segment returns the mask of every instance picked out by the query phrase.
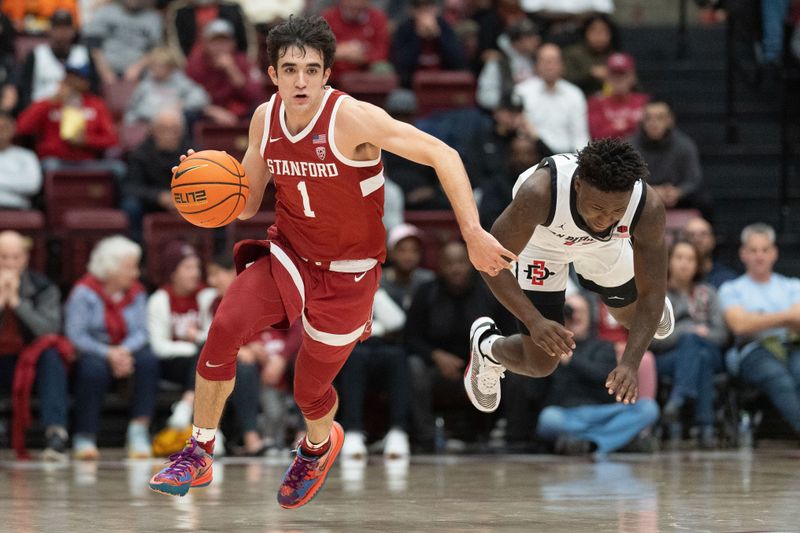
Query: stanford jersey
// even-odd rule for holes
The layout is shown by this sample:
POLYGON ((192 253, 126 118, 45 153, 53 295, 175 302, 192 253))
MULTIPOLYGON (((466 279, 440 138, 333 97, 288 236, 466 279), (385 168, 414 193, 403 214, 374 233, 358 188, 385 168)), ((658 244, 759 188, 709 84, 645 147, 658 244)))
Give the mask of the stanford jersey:
POLYGON ((349 95, 326 87, 320 107, 307 127, 295 135, 290 134, 285 122, 285 109, 279 94, 273 96, 267 106, 261 151, 276 184, 276 222, 270 233, 278 232, 302 258, 317 261, 353 261, 372 259, 382 262, 386 257, 385 230, 382 222, 384 199, 384 185, 383 166, 380 158, 369 161, 351 161, 339 151, 335 143, 335 120, 341 104, 349 95))

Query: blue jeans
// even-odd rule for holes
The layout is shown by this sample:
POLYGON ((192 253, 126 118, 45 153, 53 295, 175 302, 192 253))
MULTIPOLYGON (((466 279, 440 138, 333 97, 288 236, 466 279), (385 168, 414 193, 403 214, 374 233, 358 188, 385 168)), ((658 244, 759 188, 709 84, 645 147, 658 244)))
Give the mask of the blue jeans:
MULTIPOLYGON (((56 349, 48 349, 42 353, 37 363, 35 386, 39 397, 41 406, 40 413, 42 425, 46 428, 55 426, 67 428, 68 387, 66 367, 56 349)), ((10 392, 13 382, 13 378, 17 357, 13 355, 2 355, 0 359, 0 389, 10 392)))
POLYGON ((705 339, 695 334, 684 334, 680 339, 676 347, 669 351, 659 355, 656 359, 658 374, 672 377, 673 383, 670 399, 679 398, 695 398, 695 420, 698 425, 713 425, 714 419, 713 405, 714 399, 714 374, 722 370, 722 355, 719 347, 705 339))
POLYGON ((653 399, 641 398, 634 404, 625 405, 620 403, 593 405, 568 408, 553 406, 546 407, 540 414, 537 429, 537 435, 547 440, 555 440, 561 435, 566 434, 574 438, 595 442, 598 453, 610 453, 623 447, 636 437, 641 431, 655 423, 659 416, 659 406, 653 399))
POLYGON ((785 362, 778 359, 766 349, 759 347, 747 354, 740 362, 740 379, 745 382, 756 386, 761 392, 766 394, 785 420, 789 424, 796 434, 800 435, 800 350, 791 352, 785 362))
POLYGON ((791 0, 761 0, 762 22, 762 38, 763 58, 765 62, 775 62, 781 59, 784 41, 784 28, 785 20, 791 4, 791 0))
MULTIPOLYGON (((75 370, 76 401, 75 412, 75 433, 93 435, 97 434, 100 424, 100 418, 103 402, 113 378, 109 364, 104 357, 83 354, 78 357, 75 370)), ((131 410, 131 418, 152 417, 155 408, 159 377, 159 361, 147 346, 134 353, 133 392, 131 410)))

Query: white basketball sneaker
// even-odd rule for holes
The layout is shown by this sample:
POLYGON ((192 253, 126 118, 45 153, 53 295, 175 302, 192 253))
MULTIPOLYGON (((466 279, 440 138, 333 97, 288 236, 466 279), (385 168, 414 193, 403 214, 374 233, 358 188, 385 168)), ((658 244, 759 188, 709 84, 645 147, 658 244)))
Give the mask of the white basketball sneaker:
POLYGON ((494 362, 480 351, 480 342, 487 333, 501 334, 495 323, 490 317, 481 317, 472 324, 470 336, 471 355, 464 374, 464 384, 466 392, 473 405, 480 411, 488 413, 494 412, 499 405, 501 397, 501 390, 500 383, 506 369, 501 365, 494 362))
POLYGON ((665 303, 661 318, 654 336, 654 338, 659 340, 667 338, 674 331, 674 316, 673 307, 669 299, 665 297, 665 303))

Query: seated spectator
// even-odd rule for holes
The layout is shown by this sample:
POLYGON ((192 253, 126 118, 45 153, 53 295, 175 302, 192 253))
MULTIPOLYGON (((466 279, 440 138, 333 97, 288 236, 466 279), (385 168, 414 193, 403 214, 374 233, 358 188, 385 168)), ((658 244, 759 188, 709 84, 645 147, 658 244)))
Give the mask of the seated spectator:
POLYGON ((647 163, 650 173, 648 183, 658 192, 667 208, 694 208, 700 210, 706 219, 711 220, 713 215, 711 201, 703 189, 702 172, 697 147, 694 141, 675 126, 674 116, 668 103, 662 100, 652 100, 645 107, 640 130, 629 141, 639 151, 647 163))
POLYGON ((567 297, 566 327, 575 334, 573 338, 576 345, 570 358, 562 360, 559 367, 552 376, 551 388, 545 400, 546 406, 540 414, 536 432, 539 437, 555 443, 556 452, 570 455, 594 452, 605 454, 616 451, 624 447, 657 421, 659 414, 658 405, 654 399, 655 389, 655 370, 651 355, 646 354, 639 368, 639 399, 633 404, 616 403, 604 386, 608 375, 617 366, 617 356, 613 343, 591 337, 591 318, 588 300, 580 294, 567 297))
POLYGON ((89 45, 95 64, 104 83, 111 84, 122 78, 128 81, 138 81, 146 65, 149 52, 160 44, 163 30, 161 14, 146 4, 145 0, 114 0, 99 7, 93 14, 91 19, 83 28, 84 37, 89 45))
POLYGON ((662 412, 662 420, 669 425, 672 441, 679 441, 682 437, 681 410, 688 399, 694 399, 694 420, 699 429, 699 443, 702 448, 712 448, 716 445, 714 431, 714 376, 723 369, 721 350, 727 340, 727 333, 715 288, 699 281, 699 253, 690 242, 679 240, 672 244, 669 252, 668 295, 674 310, 675 330, 668 338, 660 340, 654 339, 650 346, 655 354, 659 376, 671 377, 672 383, 671 392, 662 412))
POLYGON ((498 44, 499 37, 509 28, 529 18, 520 7, 518 0, 498 0, 490 2, 479 2, 476 6, 471 18, 476 21, 479 27, 477 55, 481 58, 487 58, 494 51, 499 51, 498 44))
POLYGON ((149 122, 164 108, 181 110, 187 115, 187 119, 190 123, 201 115, 211 105, 210 97, 201 86, 187 77, 178 67, 178 62, 173 52, 166 48, 157 48, 151 54, 147 73, 144 79, 139 83, 131 96, 124 118, 125 122, 130 123, 138 121, 149 122))
POLYGON ((537 52, 536 70, 538 77, 527 80, 516 86, 515 93, 521 98, 527 120, 551 153, 573 152, 584 147, 589 141, 586 100, 580 89, 562 78, 563 64, 559 47, 553 44, 543 44, 537 52))
POLYGON ((477 91, 476 98, 479 105, 488 110, 496 110, 503 100, 509 98, 513 92, 515 85, 535 76, 535 56, 541 40, 537 27, 529 19, 524 19, 510 27, 498 39, 497 46, 500 50, 488 55, 477 81, 477 91))
POLYGON ((159 262, 163 272, 162 279, 164 284, 149 297, 147 305, 147 323, 151 350, 159 358, 161 378, 181 386, 182 398, 172 406, 172 413, 167 422, 167 427, 177 430, 184 430, 192 424, 196 367, 200 349, 206 338, 210 317, 203 317, 203 311, 207 314, 216 295, 216 290, 205 288, 202 284, 201 260, 192 246, 180 240, 168 242, 159 256, 159 262))
MULTIPOLYGON (((298 320, 288 329, 276 329, 269 327, 253 336, 251 340, 240 348, 237 359, 236 382, 231 398, 243 435, 243 456, 262 456, 271 449, 284 449, 289 405, 292 396, 289 390, 289 368, 301 345, 303 333, 302 323, 298 320), (263 438, 258 429, 258 418, 259 398, 263 407, 265 421, 263 438)), ((209 285, 216 290, 216 299, 211 303, 210 315, 214 314, 226 292, 236 277, 236 272, 231 254, 224 254, 214 258, 208 265, 207 280, 209 285)))
MULTIPOLYGON (((60 292, 56 285, 43 275, 28 269, 29 247, 22 235, 13 231, 2 231, 0 235, 0 389, 11 394, 16 364, 20 353, 38 337, 59 332, 61 327, 61 309, 60 292)), ((39 397, 41 422, 45 429, 45 448, 42 455, 43 460, 65 460, 68 440, 67 427, 68 389, 66 368, 58 352, 53 347, 42 352, 36 363, 35 382, 39 397)))
POLYGON ((190 147, 186 140, 184 115, 179 110, 164 108, 154 117, 149 127, 150 133, 143 143, 129 154, 127 173, 122 185, 121 207, 128 215, 131 233, 139 241, 141 237, 143 214, 160 211, 171 211, 175 209, 168 179, 180 156, 186 153, 190 147))
POLYGON ((53 0, 51 1, 6 1, 1 4, 2 10, 13 23, 17 30, 22 33, 40 33, 52 27, 54 14, 61 10, 77 20, 77 0, 53 0))
POLYGON ((394 302, 398 304, 405 313, 410 307, 412 298, 421 284, 431 281, 435 278, 435 273, 421 266, 423 255, 423 248, 422 233, 417 227, 410 224, 403 224, 394 228, 388 232, 387 245, 388 256, 390 264, 383 269, 380 287, 387 292, 394 302))
POLYGON ((637 82, 634 58, 628 54, 622 53, 614 53, 609 56, 607 63, 607 84, 610 92, 606 95, 596 95, 591 97, 588 102, 589 127, 591 138, 596 139, 614 137, 624 138, 632 135, 637 129, 642 117, 644 107, 650 98, 648 94, 635 92, 634 88, 637 82))
POLYGON ((775 273, 773 268, 778 256, 774 229, 767 224, 757 223, 745 227, 741 234, 740 258, 746 269, 745 274, 732 281, 725 282, 720 289, 720 301, 726 323, 735 337, 734 346, 726 355, 726 363, 729 371, 743 382, 754 386, 768 397, 794 433, 800 438, 800 347, 797 332, 800 328, 800 280, 775 273))
POLYGON ((16 121, 11 114, 0 111, 0 209, 31 209, 31 199, 40 192, 42 185, 42 175, 38 159, 32 151, 12 144, 15 133, 16 121))
POLYGON ((105 150, 117 144, 118 139, 109 109, 101 98, 89 93, 89 65, 75 66, 68 64, 66 76, 58 92, 52 97, 34 103, 20 114, 17 126, 17 135, 32 135, 35 139, 35 149, 45 171, 75 168, 81 169, 104 170, 112 172, 120 179, 124 176, 125 166, 121 161, 100 159, 105 150))
MULTIPOLYGON (((507 316, 500 305, 471 266, 465 245, 460 242, 450 242, 441 249, 438 277, 434 280, 421 284, 415 294, 408 312, 404 335, 412 373, 412 415, 415 429, 412 435, 420 447, 430 450, 434 442, 434 419, 432 409, 433 388, 437 389, 445 396, 463 399, 465 408, 468 404, 463 391, 463 373, 470 352, 469 341, 469 330, 471 322, 482 316, 507 316)), ((482 416, 473 410, 467 410, 473 416, 482 416)))
POLYGON ((78 31, 70 11, 56 10, 51 17, 51 27, 48 33, 48 42, 38 45, 28 54, 19 71, 16 85, 18 96, 17 109, 25 109, 33 102, 49 99, 58 93, 65 77, 65 66, 68 64, 81 69, 86 68, 90 91, 95 94, 100 94, 100 80, 87 47, 78 43, 78 31))
POLYGON ((226 20, 218 19, 208 24, 203 31, 202 46, 194 50, 189 57, 186 69, 186 74, 205 89, 211 98, 213 111, 205 110, 218 124, 233 125, 251 114, 252 110, 266 98, 263 89, 263 78, 256 65, 250 61, 244 53, 236 51, 233 25, 226 20))
POLYGON ((719 289, 724 282, 732 280, 738 277, 735 271, 715 258, 716 239, 711 224, 703 218, 697 217, 688 221, 682 230, 682 236, 693 244, 700 255, 700 264, 701 280, 719 289))
POLYGON ((148 346, 147 315, 147 296, 143 286, 138 282, 141 247, 123 236, 112 236, 100 241, 92 251, 85 276, 79 280, 68 298, 65 308, 65 333, 78 352, 74 371, 75 387, 75 413, 73 451, 75 458, 81 460, 95 460, 99 458, 96 439, 99 428, 103 402, 113 380, 132 378, 132 403, 126 441, 128 456, 132 458, 148 458, 152 454, 148 427, 154 411, 158 389, 159 363, 148 346))
POLYGON ((167 39, 171 48, 181 51, 184 57, 188 58, 196 48, 201 48, 203 31, 206 25, 217 19, 225 19, 233 25, 237 51, 247 53, 249 48, 248 23, 240 5, 235 3, 212 0, 190 0, 187 2, 173 3, 166 14, 166 19, 172 22, 167 25, 167 39))
POLYGON ((390 54, 393 65, 403 87, 411 88, 414 75, 417 71, 428 70, 462 70, 467 68, 466 58, 461 44, 452 28, 441 16, 435 0, 411 0, 411 16, 400 24, 393 35, 390 54))
POLYGON ((578 86, 583 91, 587 98, 602 90, 608 75, 607 61, 610 55, 619 48, 617 30, 616 26, 606 14, 595 14, 586 19, 580 33, 582 41, 569 46, 564 51, 564 59, 565 69, 564 78, 578 86))
POLYGON ((342 451, 343 456, 355 459, 366 459, 367 453, 364 422, 365 401, 368 389, 386 391, 389 411, 388 419, 390 428, 383 440, 383 454, 389 458, 407 457, 411 452, 407 433, 410 409, 410 373, 408 359, 400 338, 406 319, 405 313, 386 291, 379 287, 374 300, 371 337, 365 341, 356 345, 337 377, 340 402, 340 420, 345 432, 345 439, 342 451))
POLYGON ((353 71, 391 68, 388 62, 390 35, 387 16, 379 9, 370 5, 370 0, 339 0, 336 4, 323 12, 322 17, 326 19, 334 34, 337 42, 335 60, 334 76, 337 77, 344 73, 353 71))

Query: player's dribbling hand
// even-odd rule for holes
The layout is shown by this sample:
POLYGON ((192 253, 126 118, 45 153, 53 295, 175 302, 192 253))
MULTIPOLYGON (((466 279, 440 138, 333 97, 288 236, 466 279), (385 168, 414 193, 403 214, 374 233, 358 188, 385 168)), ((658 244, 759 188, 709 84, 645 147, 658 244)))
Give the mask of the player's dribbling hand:
POLYGON ((605 384, 610 395, 616 395, 616 401, 626 404, 635 403, 638 397, 638 370, 627 365, 621 363, 610 373, 605 384))
POLYGON ((489 233, 484 230, 480 230, 468 238, 465 238, 469 256, 471 262, 476 269, 491 276, 495 276, 500 273, 503 269, 510 269, 512 265, 511 262, 516 260, 517 256, 506 249, 489 233))
MULTIPOLYGON (((193 155, 195 152, 195 150, 190 148, 185 155, 181 155, 179 159, 179 163, 184 161, 187 157, 193 155)), ((172 167, 172 173, 174 174, 177 170, 177 165, 172 167)))
POLYGON ((534 324, 526 325, 530 331, 530 335, 535 344, 552 357, 558 357, 563 359, 571 357, 576 344, 573 339, 573 332, 569 330, 557 322, 543 318, 534 324))

